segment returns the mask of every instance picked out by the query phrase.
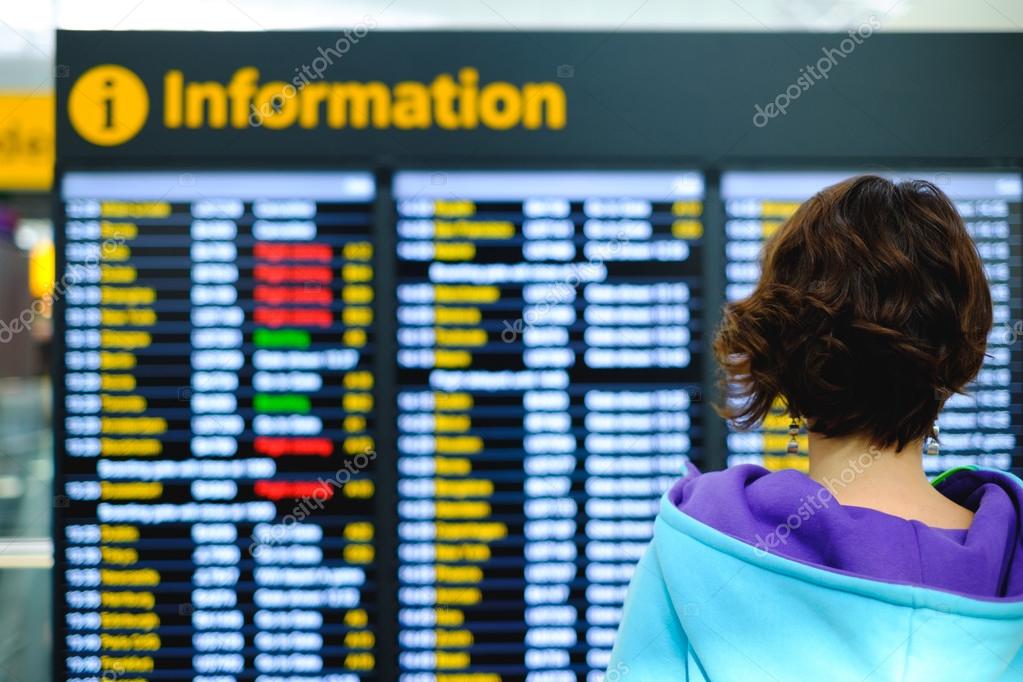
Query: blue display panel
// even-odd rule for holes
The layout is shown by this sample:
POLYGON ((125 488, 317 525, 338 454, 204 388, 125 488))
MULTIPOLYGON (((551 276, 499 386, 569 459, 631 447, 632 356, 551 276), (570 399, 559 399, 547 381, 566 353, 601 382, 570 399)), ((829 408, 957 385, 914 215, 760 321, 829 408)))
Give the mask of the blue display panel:
MULTIPOLYGON (((988 340, 988 356, 976 380, 968 388, 968 394, 951 397, 939 417, 941 454, 924 458, 926 470, 933 474, 967 463, 1006 469, 1023 467, 1023 308, 1021 232, 1021 205, 1023 194, 1019 173, 943 171, 878 172, 894 180, 923 179, 934 183, 952 198, 980 252, 992 291, 994 326, 988 340)), ((759 278, 761 246, 801 203, 823 188, 858 174, 854 171, 800 172, 788 171, 724 172, 720 186, 726 214, 725 239, 726 300, 737 301, 749 295, 759 278)), ((728 464, 757 463, 771 469, 807 467, 805 434, 800 437, 800 455, 786 455, 789 420, 779 403, 760 429, 742 433, 730 432, 727 437, 728 464)))
POLYGON ((687 456, 699 462, 703 453, 701 381, 702 309, 703 178, 695 172, 437 172, 398 172, 393 186, 397 212, 399 611, 400 679, 411 681, 466 674, 452 679, 516 680, 531 673, 547 680, 600 679, 607 664, 629 578, 651 535, 658 498, 677 477, 687 456))
POLYGON ((374 182, 366 173, 232 172, 73 172, 62 177, 64 273, 57 295, 64 297, 62 350, 58 353, 57 489, 60 494, 56 523, 57 678, 78 681, 106 679, 195 680, 375 679, 375 632, 373 375, 373 274, 370 235, 374 182))

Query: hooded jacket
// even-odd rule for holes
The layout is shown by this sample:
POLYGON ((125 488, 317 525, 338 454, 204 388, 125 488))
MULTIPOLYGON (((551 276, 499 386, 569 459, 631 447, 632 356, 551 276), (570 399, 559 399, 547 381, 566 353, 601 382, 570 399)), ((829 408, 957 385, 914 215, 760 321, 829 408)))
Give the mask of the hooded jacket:
POLYGON ((941 493, 976 513, 969 530, 939 529, 874 510, 838 504, 824 486, 793 470, 772 473, 750 464, 703 476, 690 464, 685 475, 662 499, 652 542, 633 574, 606 680, 668 680, 698 682, 797 681, 1023 681, 1023 482, 1008 473, 972 467, 952 469, 933 481, 941 493))

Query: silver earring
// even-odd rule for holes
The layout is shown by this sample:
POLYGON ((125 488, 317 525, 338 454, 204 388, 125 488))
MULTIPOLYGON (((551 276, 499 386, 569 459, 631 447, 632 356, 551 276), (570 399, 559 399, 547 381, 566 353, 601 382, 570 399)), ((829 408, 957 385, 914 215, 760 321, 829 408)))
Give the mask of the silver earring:
POLYGON ((928 456, 937 456, 940 451, 940 446, 938 442, 938 439, 940 431, 936 421, 932 427, 931 435, 928 441, 926 452, 928 456))
POLYGON ((797 438, 799 434, 799 424, 797 418, 793 416, 789 428, 789 434, 790 438, 787 447, 787 453, 790 455, 798 454, 799 450, 799 444, 797 438))

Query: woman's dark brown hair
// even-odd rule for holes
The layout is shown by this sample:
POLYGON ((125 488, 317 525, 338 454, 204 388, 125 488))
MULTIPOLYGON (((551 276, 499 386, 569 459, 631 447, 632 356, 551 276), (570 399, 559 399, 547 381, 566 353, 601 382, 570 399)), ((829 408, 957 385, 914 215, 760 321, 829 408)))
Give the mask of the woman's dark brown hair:
POLYGON ((879 446, 901 449, 908 443, 928 435, 944 400, 967 384, 981 368, 992 321, 991 295, 977 250, 951 200, 932 183, 921 181, 893 182, 877 176, 858 176, 825 189, 803 204, 764 247, 762 277, 749 298, 726 306, 713 348, 722 370, 721 387, 724 404, 718 411, 740 428, 751 427, 765 417, 779 396, 792 414, 805 417, 811 430, 827 437, 860 433, 879 446))

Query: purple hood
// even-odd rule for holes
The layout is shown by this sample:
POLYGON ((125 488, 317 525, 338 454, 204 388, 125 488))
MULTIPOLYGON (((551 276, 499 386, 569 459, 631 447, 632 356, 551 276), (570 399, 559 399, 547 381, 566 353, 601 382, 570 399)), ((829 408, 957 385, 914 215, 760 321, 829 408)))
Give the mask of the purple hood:
POLYGON ((824 487, 796 470, 771 472, 759 466, 745 465, 703 475, 690 463, 687 474, 670 489, 668 499, 685 514, 717 530, 770 553, 829 570, 870 579, 928 587, 983 599, 1023 598, 1023 484, 1011 475, 993 470, 966 468, 952 470, 934 481, 937 489, 950 499, 976 513, 969 530, 939 529, 867 508, 841 505, 824 487))

